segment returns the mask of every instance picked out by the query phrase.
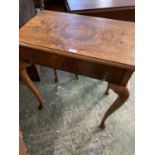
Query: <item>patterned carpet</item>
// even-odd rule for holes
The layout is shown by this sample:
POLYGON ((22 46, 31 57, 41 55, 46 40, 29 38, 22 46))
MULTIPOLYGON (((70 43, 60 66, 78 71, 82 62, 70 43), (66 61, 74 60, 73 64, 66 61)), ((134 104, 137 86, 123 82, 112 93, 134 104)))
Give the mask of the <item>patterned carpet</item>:
POLYGON ((107 86, 107 82, 97 80, 82 76, 79 76, 79 80, 76 80, 75 75, 67 72, 58 71, 59 79, 59 84, 55 83, 54 80, 53 70, 48 68, 42 67, 41 70, 41 77, 42 81, 36 84, 45 99, 45 108, 41 111, 37 110, 38 101, 28 88, 20 81, 20 128, 22 129, 29 155, 134 155, 135 150, 134 119, 134 74, 131 79, 130 88, 131 95, 127 102, 106 121, 107 128, 103 130, 98 127, 105 112, 117 96, 113 91, 107 96, 104 94, 107 86))

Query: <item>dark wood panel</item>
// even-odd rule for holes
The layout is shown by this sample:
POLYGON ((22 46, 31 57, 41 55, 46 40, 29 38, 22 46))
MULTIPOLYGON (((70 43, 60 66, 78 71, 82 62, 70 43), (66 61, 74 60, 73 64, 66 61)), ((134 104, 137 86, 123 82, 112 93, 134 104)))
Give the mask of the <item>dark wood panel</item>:
POLYGON ((135 4, 134 0, 102 0, 104 1, 98 0, 81 0, 77 1, 71 0, 66 0, 66 7, 68 12, 76 14, 91 16, 101 17, 120 20, 126 21, 130 21, 134 22, 135 20, 135 4))
POLYGON ((83 15, 89 16, 100 17, 112 19, 127 21, 131 21, 134 22, 135 20, 135 9, 133 8, 127 8, 129 9, 125 9, 109 10, 103 10, 105 11, 100 10, 96 10, 82 11, 74 11, 70 13, 73 13, 83 15))
POLYGON ((19 27, 23 26, 23 25, 33 17, 37 14, 36 13, 34 5, 33 0, 19 0, 19 27))
MULTIPOLYGON (((34 1, 32 0, 19 0, 19 28, 20 28, 25 24, 32 18, 36 15, 36 9, 35 11, 34 1)), ((40 81, 40 79, 38 71, 36 66, 34 65, 26 67, 28 74, 33 81, 40 81)))
POLYGON ((100 9, 115 8, 126 7, 133 6, 135 5, 135 1, 133 0, 66 0, 67 4, 68 2, 69 9, 71 12, 74 11, 86 10, 95 9, 100 9))

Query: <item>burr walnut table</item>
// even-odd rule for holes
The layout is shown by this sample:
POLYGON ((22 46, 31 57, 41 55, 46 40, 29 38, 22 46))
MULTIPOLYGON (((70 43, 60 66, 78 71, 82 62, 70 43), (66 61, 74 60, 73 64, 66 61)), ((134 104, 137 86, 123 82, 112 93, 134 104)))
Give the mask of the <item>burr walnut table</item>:
POLYGON ((42 11, 35 17, 31 20, 24 26, 20 30, 20 77, 27 85, 32 91, 38 99, 40 104, 39 109, 43 109, 43 99, 40 93, 28 76, 25 67, 25 63, 37 64, 46 66, 82 75, 94 78, 108 81, 108 87, 106 93, 108 93, 109 88, 113 89, 118 95, 118 97, 107 111, 104 116, 100 127, 105 127, 104 123, 107 117, 115 111, 122 105, 123 105, 129 96, 129 92, 127 86, 129 80, 134 70, 134 23, 119 21, 108 19, 94 17, 90 17, 65 13, 61 13, 49 11, 42 11))
POLYGON ((65 1, 67 12, 84 15, 94 16, 101 17, 109 18, 114 19, 130 21, 134 21, 135 19, 135 0, 65 0, 65 1))

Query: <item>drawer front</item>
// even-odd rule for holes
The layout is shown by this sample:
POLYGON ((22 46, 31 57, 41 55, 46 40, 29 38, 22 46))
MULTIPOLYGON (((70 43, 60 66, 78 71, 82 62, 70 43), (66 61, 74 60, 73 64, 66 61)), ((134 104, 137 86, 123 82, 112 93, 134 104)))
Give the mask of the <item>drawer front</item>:
POLYGON ((96 63, 78 59, 65 56, 61 56, 56 54, 50 54, 52 53, 38 51, 22 49, 22 52, 20 49, 20 59, 21 59, 32 64, 38 64, 54 68, 77 74, 86 76, 91 77, 96 79, 105 80, 109 82, 112 82, 117 84, 121 84, 125 71, 124 69, 119 68, 96 63))

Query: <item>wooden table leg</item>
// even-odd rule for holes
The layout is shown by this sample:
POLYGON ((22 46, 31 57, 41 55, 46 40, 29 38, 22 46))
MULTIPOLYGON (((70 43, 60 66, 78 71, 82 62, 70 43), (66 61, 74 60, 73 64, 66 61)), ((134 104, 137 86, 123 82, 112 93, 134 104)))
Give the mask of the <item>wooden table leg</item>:
POLYGON ((22 61, 20 61, 19 65, 20 65, 19 69, 19 73, 20 77, 27 85, 35 95, 37 98, 40 104, 39 105, 38 109, 41 110, 43 107, 43 99, 39 91, 35 85, 33 83, 29 77, 26 71, 25 63, 22 61))
POLYGON ((105 127, 105 122, 107 118, 119 108, 122 106, 129 97, 129 95, 130 95, 127 87, 123 86, 116 85, 112 84, 108 84, 107 93, 110 87, 112 89, 118 94, 118 97, 117 98, 114 102, 109 108, 106 112, 104 116, 100 125, 100 127, 104 129, 105 127))
POLYGON ((19 130, 19 155, 29 155, 27 153, 27 149, 24 141, 22 132, 23 131, 19 130))
POLYGON ((57 71, 55 68, 53 68, 55 77, 54 81, 57 82, 58 82, 58 78, 57 71))
POLYGON ((79 79, 78 74, 75 74, 76 79, 78 80, 79 79))
POLYGON ((109 83, 105 92, 106 95, 109 95, 109 90, 110 88, 109 83))

